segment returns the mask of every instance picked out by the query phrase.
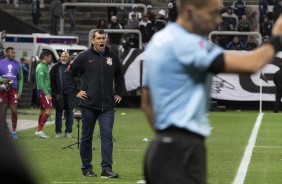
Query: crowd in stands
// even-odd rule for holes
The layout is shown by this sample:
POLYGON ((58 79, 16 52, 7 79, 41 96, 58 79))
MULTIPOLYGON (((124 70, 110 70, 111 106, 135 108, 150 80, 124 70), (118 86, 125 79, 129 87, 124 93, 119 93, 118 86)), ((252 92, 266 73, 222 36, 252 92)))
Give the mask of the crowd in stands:
MULTIPOLYGON (((147 13, 143 13, 143 8, 137 7, 135 3, 139 3, 138 1, 132 0, 101 0, 100 2, 112 4, 113 3, 122 3, 132 4, 132 7, 123 7, 123 11, 120 11, 117 7, 113 6, 107 7, 107 17, 101 18, 95 28, 102 29, 127 29, 140 30, 142 37, 142 45, 144 49, 154 33, 159 31, 166 26, 168 22, 172 22, 176 20, 177 14, 176 5, 176 1, 174 0, 167 1, 167 9, 159 9, 155 6, 154 9, 150 0, 147 1, 147 13)), ((114 52, 118 53, 123 52, 131 48, 139 48, 139 39, 138 34, 132 33, 128 34, 118 33, 109 33, 109 45, 114 52)), ((59 34, 59 25, 60 17, 62 14, 62 6, 64 2, 71 3, 79 2, 76 0, 51 0, 50 5, 50 11, 51 15, 50 28, 49 32, 53 35, 59 34)), ((33 25, 38 26, 40 17, 41 17, 42 0, 19 0, 23 3, 32 3, 32 10, 33 25)), ((73 34, 77 33, 78 29, 76 25, 76 6, 67 6, 66 9, 69 14, 70 22, 71 26, 70 29, 73 34)))
MULTIPOLYGON (((248 6, 247 1, 243 0, 234 0, 232 6, 223 6, 222 17, 222 22, 218 27, 216 31, 222 31, 253 32, 257 32, 261 34, 262 38, 262 42, 267 41, 271 34, 272 25, 276 20, 282 12, 282 3, 278 0, 268 1, 270 0, 259 0, 258 8, 258 12, 254 11, 252 12, 248 6), (273 5, 273 11, 269 11, 269 5, 273 5)), ((213 43, 217 44, 226 49, 231 50, 251 50, 257 47, 259 43, 258 41, 259 37, 252 35, 245 34, 247 35, 237 34, 239 35, 216 35, 212 37, 213 43)))
MULTIPOLYGON (((167 25, 168 22, 175 22, 177 15, 176 4, 176 0, 167 1, 167 9, 159 9, 155 6, 154 9, 150 0, 147 1, 147 13, 145 14, 140 10, 143 10, 135 5, 139 1, 132 0, 103 0, 100 2, 109 3, 132 3, 132 7, 124 7, 122 12, 115 6, 111 7, 107 7, 107 17, 101 18, 96 26, 97 29, 127 29, 140 30, 142 34, 143 49, 145 47, 153 35, 167 25)), ((260 33, 263 41, 267 40, 271 35, 272 26, 282 11, 282 3, 278 0, 259 0, 257 11, 253 11, 248 5, 248 1, 244 0, 234 0, 232 4, 228 4, 228 6, 223 3, 222 17, 222 21, 215 31, 231 31, 246 32, 255 31, 260 33), (269 5, 273 5, 273 11, 269 12, 269 5)), ((259 43, 258 41, 258 37, 253 36, 247 35, 226 36, 216 35, 212 37, 212 41, 226 49, 245 50, 250 50, 256 48, 259 43)), ((128 34, 118 33, 109 33, 109 44, 116 53, 132 48, 138 48, 138 34, 132 33, 128 34)), ((67 2, 77 2, 77 0, 51 0, 51 12, 55 12, 51 16, 52 19, 51 24, 51 34, 58 34, 57 30, 58 14, 62 13, 59 11, 55 11, 55 8, 60 6, 52 6, 52 2, 59 1, 62 3, 67 2)), ((40 8, 41 0, 20 0, 20 2, 32 3, 32 15, 34 25, 38 25, 38 22, 41 15, 40 8)), ((71 29, 76 31, 75 16, 76 11, 75 7, 68 7, 71 20, 71 29)), ((11 3, 11 0, 7 0, 7 3, 11 3)))
MULTIPOLYGON (((253 10, 248 6, 248 2, 244 0, 234 0, 232 4, 228 6, 223 5, 222 18, 222 22, 215 31, 226 31, 249 32, 259 32, 262 37, 262 42, 267 41, 271 34, 272 25, 275 21, 282 11, 282 3, 278 0, 259 0, 257 12, 253 10), (269 5, 273 5, 273 12, 269 10, 269 5)), ((136 6, 132 6, 131 12, 127 12, 127 17, 123 20, 118 20, 119 15, 115 14, 108 15, 108 17, 112 16, 108 26, 105 19, 99 21, 97 28, 107 27, 111 29, 136 29, 141 30, 143 47, 145 47, 153 35, 155 33, 165 27, 169 21, 174 22, 177 16, 176 5, 175 0, 173 1, 168 1, 167 10, 163 10, 161 9, 153 12, 152 8, 151 2, 147 4, 148 11, 147 14, 142 14, 136 6), (113 27, 113 20, 119 23, 117 27, 113 27), (153 13, 158 12, 157 14, 153 13)), ((260 44, 258 36, 245 34, 247 35, 224 36, 220 35, 216 35, 212 37, 212 41, 217 44, 226 49, 233 50, 253 50, 260 44)), ((135 34, 122 34, 115 36, 109 34, 110 44, 113 48, 118 50, 121 48, 125 50, 129 48, 138 48, 138 36, 135 34), (118 44, 117 40, 121 42, 118 44)), ((114 1, 112 0, 108 0, 109 3, 114 1)))
MULTIPOLYGON (((154 9, 157 11, 152 11, 153 7, 150 1, 147 5, 147 13, 142 13, 134 3, 129 11, 122 11, 123 15, 118 15, 119 12, 115 8, 108 8, 107 14, 108 12, 107 18, 101 18, 96 26, 97 29, 125 29, 140 30, 142 37, 142 45, 144 49, 152 36, 166 26, 168 22, 172 22, 176 20, 177 15, 176 4, 175 0, 173 0, 168 2, 167 6, 167 10, 163 9, 154 9)), ((118 54, 122 53, 126 50, 128 50, 131 48, 139 48, 139 38, 137 33, 131 33, 127 34, 119 33, 109 33, 109 44, 114 52, 118 54)), ((107 0, 107 3, 117 3, 117 0, 107 0)))

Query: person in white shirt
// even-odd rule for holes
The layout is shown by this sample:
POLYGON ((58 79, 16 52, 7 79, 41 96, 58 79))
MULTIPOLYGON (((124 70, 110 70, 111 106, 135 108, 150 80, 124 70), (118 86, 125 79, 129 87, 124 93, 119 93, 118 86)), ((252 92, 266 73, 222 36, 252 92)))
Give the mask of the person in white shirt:
POLYGON ((136 14, 136 17, 139 22, 142 18, 142 14, 141 13, 137 11, 137 6, 135 5, 132 6, 132 10, 128 15, 128 20, 132 19, 132 14, 136 14))

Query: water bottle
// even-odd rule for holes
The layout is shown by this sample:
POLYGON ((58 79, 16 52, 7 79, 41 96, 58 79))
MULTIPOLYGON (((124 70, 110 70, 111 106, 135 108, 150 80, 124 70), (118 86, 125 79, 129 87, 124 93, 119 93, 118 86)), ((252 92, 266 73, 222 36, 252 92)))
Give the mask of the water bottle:
POLYGON ((1 84, 0 89, 0 91, 5 91, 6 89, 6 85, 5 84, 1 84))

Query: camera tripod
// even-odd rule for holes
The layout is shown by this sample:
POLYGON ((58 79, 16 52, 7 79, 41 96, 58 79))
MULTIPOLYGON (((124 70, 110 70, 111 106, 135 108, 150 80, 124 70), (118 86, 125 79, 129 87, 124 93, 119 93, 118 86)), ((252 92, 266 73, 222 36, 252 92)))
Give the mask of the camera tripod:
POLYGON ((71 147, 77 144, 77 149, 79 149, 80 145, 80 126, 81 114, 80 112, 76 112, 75 114, 74 112, 74 119, 76 119, 77 123, 77 133, 78 131, 77 136, 77 142, 74 143, 66 146, 61 149, 64 149, 68 148, 73 149, 73 148, 71 147))
MULTIPOLYGON (((77 144, 77 149, 79 149, 80 145, 80 124, 81 116, 81 112, 75 112, 73 118, 76 119, 77 123, 77 132, 78 130, 77 138, 77 142, 74 143, 66 146, 61 149, 65 149, 67 148, 74 149, 71 147, 77 144)), ((100 135, 96 136, 101 139, 100 135)), ((113 137, 112 139, 116 142, 116 141, 113 137)), ((95 150, 94 146, 92 149, 93 150, 95 150)))

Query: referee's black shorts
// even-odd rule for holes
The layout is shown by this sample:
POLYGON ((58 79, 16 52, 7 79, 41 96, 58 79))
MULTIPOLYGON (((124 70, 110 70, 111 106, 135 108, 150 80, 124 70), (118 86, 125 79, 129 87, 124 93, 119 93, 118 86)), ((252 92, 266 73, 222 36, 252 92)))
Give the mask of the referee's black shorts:
POLYGON ((148 184, 206 184, 206 151, 205 146, 204 137, 194 133, 187 131, 183 129, 175 128, 169 128, 165 130, 157 133, 157 135, 149 147, 147 153, 145 157, 144 169, 145 179, 148 184))

